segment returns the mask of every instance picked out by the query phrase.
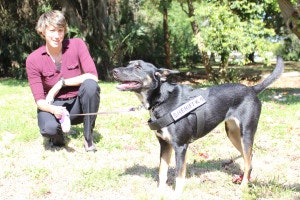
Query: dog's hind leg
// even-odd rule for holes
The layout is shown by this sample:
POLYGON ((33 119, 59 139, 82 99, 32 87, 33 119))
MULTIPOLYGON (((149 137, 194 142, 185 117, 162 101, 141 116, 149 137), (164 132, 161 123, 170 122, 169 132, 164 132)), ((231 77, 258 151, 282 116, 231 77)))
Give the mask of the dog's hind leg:
POLYGON ((168 179, 167 175, 170 162, 172 153, 172 146, 164 140, 158 137, 160 145, 160 157, 159 174, 159 188, 163 189, 166 185, 167 177, 168 179))
POLYGON ((248 129, 243 131, 242 144, 243 153, 244 165, 244 172, 243 179, 241 185, 242 188, 246 188, 248 187, 248 183, 251 177, 252 165, 252 159, 253 141, 256 128, 255 126, 255 130, 248 130, 248 129))
POLYGON ((248 180, 249 182, 252 166, 251 167, 252 158, 252 153, 253 137, 254 133, 250 132, 250 130, 246 131, 243 132, 243 138, 241 135, 241 129, 239 120, 235 119, 230 119, 225 122, 225 126, 226 132, 228 137, 232 143, 241 154, 243 158, 244 162, 244 172, 243 179, 241 185, 242 189, 248 186, 248 180))

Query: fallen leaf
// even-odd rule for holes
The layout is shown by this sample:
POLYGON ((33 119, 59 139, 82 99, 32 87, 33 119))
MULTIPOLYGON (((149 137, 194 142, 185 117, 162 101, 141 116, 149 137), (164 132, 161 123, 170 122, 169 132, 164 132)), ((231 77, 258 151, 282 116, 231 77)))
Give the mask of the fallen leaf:
POLYGON ((198 153, 198 155, 207 159, 209 156, 207 153, 198 153))

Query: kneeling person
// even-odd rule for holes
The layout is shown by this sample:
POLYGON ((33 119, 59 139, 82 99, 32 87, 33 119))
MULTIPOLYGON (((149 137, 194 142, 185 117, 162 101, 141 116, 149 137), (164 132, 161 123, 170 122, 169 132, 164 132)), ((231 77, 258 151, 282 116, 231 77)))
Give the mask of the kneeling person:
POLYGON ((96 151, 93 141, 93 130, 97 116, 93 115, 75 115, 73 114, 92 113, 98 112, 100 100, 100 88, 98 84, 98 76, 96 67, 86 45, 82 39, 77 38, 65 39, 65 35, 68 31, 68 25, 62 12, 56 10, 46 12, 40 16, 36 26, 37 33, 45 40, 45 44, 34 51, 27 57, 26 64, 26 70, 30 87, 38 108, 38 123, 42 136, 49 138, 50 146, 65 146, 63 132, 69 132, 71 123, 73 125, 83 123, 84 127, 84 146, 87 151, 96 151))

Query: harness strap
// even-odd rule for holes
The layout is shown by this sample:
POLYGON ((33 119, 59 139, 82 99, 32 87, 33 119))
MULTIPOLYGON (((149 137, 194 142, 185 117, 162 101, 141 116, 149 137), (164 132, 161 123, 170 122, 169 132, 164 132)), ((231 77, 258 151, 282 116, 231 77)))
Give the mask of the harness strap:
POLYGON ((165 127, 174 122, 174 120, 171 115, 170 113, 166 115, 165 116, 155 120, 156 121, 152 121, 151 119, 148 120, 148 124, 151 130, 159 130, 163 128, 164 127, 165 127))
POLYGON ((199 109, 199 107, 206 103, 206 102, 202 96, 199 96, 194 99, 186 103, 173 111, 158 119, 154 120, 148 119, 148 124, 151 130, 159 130, 177 121, 182 118, 188 114, 192 113, 192 112, 196 114, 197 128, 197 133, 202 133, 204 128, 204 111, 203 109, 199 109))
POLYGON ((197 122, 197 135, 198 135, 202 134, 204 130, 205 120, 204 110, 203 109, 199 109, 195 111, 195 112, 197 119, 196 118, 197 122))

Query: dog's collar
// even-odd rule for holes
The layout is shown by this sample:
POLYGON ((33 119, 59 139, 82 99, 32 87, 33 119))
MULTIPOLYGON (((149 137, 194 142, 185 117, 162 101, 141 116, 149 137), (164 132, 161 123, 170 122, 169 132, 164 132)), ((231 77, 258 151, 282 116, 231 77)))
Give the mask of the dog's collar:
MULTIPOLYGON (((162 104, 166 101, 168 97, 163 97, 159 95, 159 97, 154 100, 154 101, 150 103, 150 107, 149 105, 148 109, 151 113, 152 112, 153 112, 155 108, 162 104), (151 106, 152 105, 154 106, 151 106)), ((172 93, 174 89, 174 87, 170 87, 168 86, 172 84, 173 83, 167 83, 169 82, 162 84, 153 91, 153 93, 159 93, 161 88, 164 88, 162 89, 166 91, 164 92, 172 93)))
MULTIPOLYGON (((167 114, 162 117, 155 120, 151 120, 151 119, 148 120, 148 124, 151 130, 159 130, 177 121, 198 108, 199 107, 206 103, 206 100, 200 95, 195 98, 182 105, 171 112, 167 114)), ((199 115, 196 112, 197 116, 199 115)), ((153 108, 154 107, 150 108, 153 109, 153 108)))

